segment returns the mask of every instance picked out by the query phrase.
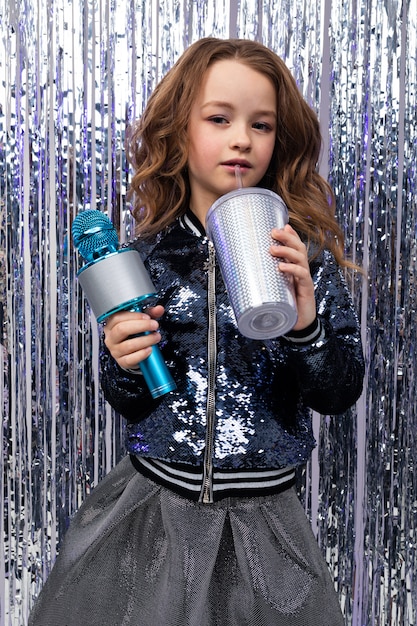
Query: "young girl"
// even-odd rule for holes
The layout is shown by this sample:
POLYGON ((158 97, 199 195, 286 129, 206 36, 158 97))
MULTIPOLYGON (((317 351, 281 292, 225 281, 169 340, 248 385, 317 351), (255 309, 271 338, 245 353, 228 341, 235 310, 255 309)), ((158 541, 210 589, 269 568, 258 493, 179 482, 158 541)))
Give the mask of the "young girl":
POLYGON ((127 456, 96 488, 75 517, 52 572, 42 592, 30 623, 38 626, 82 625, 119 626, 339 626, 343 620, 330 575, 293 486, 296 468, 306 463, 314 445, 310 409, 326 414, 340 414, 353 405, 361 393, 364 367, 357 320, 339 267, 344 265, 342 236, 334 217, 334 198, 329 187, 316 171, 321 142, 317 119, 300 94, 286 66, 273 52, 253 41, 206 39, 192 45, 158 85, 129 141, 129 155, 135 169, 132 187, 139 236, 132 245, 140 252, 163 303, 144 312, 119 312, 106 321, 101 359, 103 389, 110 404, 127 419, 127 456), (280 258, 279 270, 293 277, 298 310, 298 322, 288 335, 265 341, 249 339, 239 333, 215 258, 215 251, 205 235, 205 216, 216 198, 236 188, 235 166, 239 164, 244 185, 268 188, 280 195, 288 206, 291 225, 272 231, 271 255, 280 258), (178 389, 153 400, 137 366, 158 342, 178 389))

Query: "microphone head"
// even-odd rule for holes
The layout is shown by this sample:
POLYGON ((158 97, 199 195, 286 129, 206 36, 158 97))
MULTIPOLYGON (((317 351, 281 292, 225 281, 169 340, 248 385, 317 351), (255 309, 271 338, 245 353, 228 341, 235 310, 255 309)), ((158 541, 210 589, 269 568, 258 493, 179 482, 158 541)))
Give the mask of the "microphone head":
POLYGON ((84 210, 76 216, 73 222, 72 229, 73 242, 75 246, 86 261, 90 261, 97 257, 107 253, 117 251, 119 243, 117 234, 111 221, 105 214, 98 210, 84 210))

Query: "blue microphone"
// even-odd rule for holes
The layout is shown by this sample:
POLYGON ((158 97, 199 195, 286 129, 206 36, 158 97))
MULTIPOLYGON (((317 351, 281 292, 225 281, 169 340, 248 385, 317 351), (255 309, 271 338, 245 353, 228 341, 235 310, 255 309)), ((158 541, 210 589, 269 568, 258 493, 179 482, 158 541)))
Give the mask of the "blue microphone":
MULTIPOLYGON (((118 237, 113 225, 107 216, 98 210, 84 210, 74 218, 72 229, 73 242, 86 263, 77 274, 78 280, 99 323, 103 322, 111 315, 119 311, 140 311, 157 303, 157 294, 138 252, 130 248, 119 249, 118 237)), ((160 350, 154 344, 151 354, 139 364, 146 383, 154 399, 175 389, 176 385, 162 357, 160 350)))

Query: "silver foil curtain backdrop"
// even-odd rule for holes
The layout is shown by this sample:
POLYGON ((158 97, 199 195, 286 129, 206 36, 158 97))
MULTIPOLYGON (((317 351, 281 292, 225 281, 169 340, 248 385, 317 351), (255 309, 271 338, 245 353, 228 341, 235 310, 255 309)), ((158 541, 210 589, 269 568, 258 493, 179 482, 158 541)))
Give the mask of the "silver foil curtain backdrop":
POLYGON ((346 253, 365 269, 366 277, 355 276, 351 290, 360 317, 367 362, 365 391, 354 409, 339 417, 313 415, 318 445, 300 481, 299 491, 334 579, 347 624, 417 626, 417 418, 416 414, 417 204, 417 0, 320 0, 308 3, 303 0, 101 0, 0 0, 0 386, 2 411, 0 553, 0 626, 25 626, 30 608, 51 568, 72 515, 89 492, 123 455, 123 422, 103 400, 98 382, 98 330, 76 281, 77 259, 68 236, 73 218, 81 209, 96 208, 106 212, 118 227, 122 242, 130 239, 133 227, 126 196, 130 173, 123 149, 127 125, 139 116, 154 86, 188 45, 203 36, 238 37, 260 40, 284 58, 309 104, 318 112, 322 127, 323 151, 320 168, 336 190, 338 217, 346 236, 346 253))

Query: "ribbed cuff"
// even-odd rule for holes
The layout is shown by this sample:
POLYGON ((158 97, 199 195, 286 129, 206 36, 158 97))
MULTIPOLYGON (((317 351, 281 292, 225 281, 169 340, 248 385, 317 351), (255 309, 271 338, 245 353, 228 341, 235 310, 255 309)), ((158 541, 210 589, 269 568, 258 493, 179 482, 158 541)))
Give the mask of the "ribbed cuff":
POLYGON ((141 375, 142 373, 140 367, 138 366, 135 368, 124 368, 120 366, 119 366, 121 370, 122 370, 128 373, 136 375, 141 375))
POLYGON ((291 331, 283 337, 293 343, 300 345, 308 345, 318 341, 324 337, 324 330, 321 323, 319 318, 317 316, 314 321, 310 325, 304 329, 295 331, 291 331))

